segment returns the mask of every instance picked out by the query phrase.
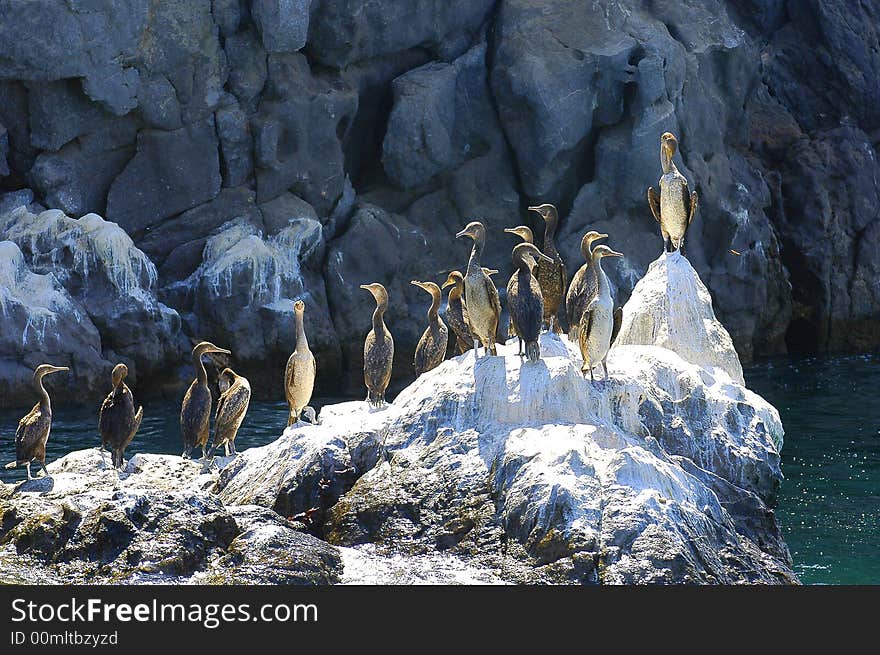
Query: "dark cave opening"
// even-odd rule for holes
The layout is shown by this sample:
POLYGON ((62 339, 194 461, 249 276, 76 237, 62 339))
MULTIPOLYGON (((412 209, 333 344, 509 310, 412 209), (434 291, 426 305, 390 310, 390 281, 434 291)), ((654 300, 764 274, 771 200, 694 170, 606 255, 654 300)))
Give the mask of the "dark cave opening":
POLYGON ((806 318, 795 318, 789 324, 785 334, 785 341, 787 350, 791 354, 813 354, 819 351, 819 333, 818 326, 813 322, 806 318))

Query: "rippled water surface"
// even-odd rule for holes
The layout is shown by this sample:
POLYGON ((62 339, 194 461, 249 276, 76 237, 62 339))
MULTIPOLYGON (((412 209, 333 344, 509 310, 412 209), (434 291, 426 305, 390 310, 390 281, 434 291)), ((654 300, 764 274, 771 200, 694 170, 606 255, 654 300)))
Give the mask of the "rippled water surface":
MULTIPOLYGON (((825 584, 880 584, 880 403, 876 402, 880 384, 880 356, 830 358, 779 359, 746 368, 747 384, 774 404, 781 413, 786 432, 782 456, 784 476, 777 516, 794 559, 794 567, 803 582, 825 584)), ((97 445, 97 407, 58 407, 48 448, 47 462, 74 450, 97 445)), ((141 429, 126 454, 145 452, 177 454, 181 452, 178 423, 179 404, 158 402, 147 405, 141 429)), ((287 409, 285 403, 253 402, 236 440, 239 449, 265 444, 276 438, 285 426, 287 409)), ((14 458, 13 435, 22 411, 0 411, 0 465, 14 458)), ((20 480, 24 475, 24 469, 13 471, 0 470, 0 480, 20 480)))

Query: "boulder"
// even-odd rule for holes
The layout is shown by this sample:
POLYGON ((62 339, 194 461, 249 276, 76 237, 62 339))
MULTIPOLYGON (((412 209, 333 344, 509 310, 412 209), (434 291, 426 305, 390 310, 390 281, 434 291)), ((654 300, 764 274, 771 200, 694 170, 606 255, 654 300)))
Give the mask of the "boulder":
POLYGON ((320 216, 328 216, 342 193, 345 179, 341 141, 357 109, 357 95, 343 79, 333 75, 313 74, 304 54, 271 54, 268 59, 268 92, 263 95, 252 123, 254 138, 257 190, 259 203, 266 202, 288 190, 300 196, 313 206, 320 216))
POLYGON ((389 0, 365 5, 357 0, 313 0, 308 37, 308 53, 324 64, 342 69, 354 62, 401 51, 417 46, 439 53, 452 42, 459 47, 461 43, 467 43, 478 31, 491 12, 494 4, 491 0, 389 0))
POLYGON ((107 198, 107 217, 134 235, 181 212, 213 199, 220 192, 221 180, 217 137, 213 118, 172 132, 145 130, 138 133, 137 152, 119 176, 112 183, 107 198))
POLYGON ((251 16, 260 35, 265 49, 270 53, 298 51, 305 46, 308 33, 310 6, 313 0, 254 0, 251 7, 251 16))
POLYGON ((709 292, 680 251, 664 254, 649 266, 647 273, 636 285, 623 310, 621 326, 614 347, 633 345, 656 345, 674 351, 686 361, 710 370, 716 367, 721 369, 738 384, 744 385, 742 367, 729 334, 715 317, 709 292))
MULTIPOLYGON (((179 316, 175 311, 158 302, 156 296, 157 270, 147 256, 135 247, 129 236, 118 226, 91 213, 77 220, 68 217, 56 209, 35 215, 21 207, 0 218, 0 236, 16 243, 25 254, 30 270, 48 276, 64 287, 90 321, 100 333, 98 351, 104 357, 103 366, 108 373, 119 357, 128 364, 132 382, 158 374, 182 354, 179 316)), ((93 370, 77 370, 77 375, 89 378, 82 386, 93 396, 95 388, 106 387, 106 375, 99 375, 93 370)), ((71 340, 69 353, 77 352, 76 340, 71 340)))

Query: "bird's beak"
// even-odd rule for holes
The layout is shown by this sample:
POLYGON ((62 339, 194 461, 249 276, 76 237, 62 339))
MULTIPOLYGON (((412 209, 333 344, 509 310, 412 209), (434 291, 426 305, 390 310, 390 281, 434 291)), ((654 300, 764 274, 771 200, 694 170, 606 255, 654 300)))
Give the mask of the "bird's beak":
POLYGON ((554 260, 548 256, 542 253, 538 253, 537 255, 540 260, 545 262, 548 263, 553 263, 554 260))
POLYGON ((596 239, 601 239, 608 238, 609 234, 599 233, 596 239))
POLYGON ((456 282, 451 278, 447 278, 447 279, 443 284, 440 289, 444 289, 454 284, 456 282))
POLYGON ((517 234, 517 232, 516 228, 504 228, 503 232, 504 231, 506 233, 517 234))
POLYGON ((470 233, 469 233, 467 228, 466 228, 456 234, 456 238, 460 238, 464 236, 470 236, 470 233))
POLYGON ((210 351, 210 352, 223 354, 227 354, 227 355, 231 354, 231 350, 220 348, 215 348, 210 351))
POLYGON ((411 284, 423 289, 425 288, 424 283, 420 281, 416 281, 415 280, 411 281, 411 284))
POLYGON ((53 366, 48 372, 49 374, 53 373, 62 372, 66 372, 70 370, 69 367, 55 367, 53 366))
POLYGON ((605 254, 607 255, 605 256, 610 256, 623 258, 625 256, 621 253, 616 251, 611 250, 605 254))
POLYGON ((528 211, 540 212, 539 207, 537 206, 530 206, 526 209, 528 209, 528 211))
POLYGON ((364 290, 371 291, 371 289, 369 285, 363 284, 358 287, 364 290))

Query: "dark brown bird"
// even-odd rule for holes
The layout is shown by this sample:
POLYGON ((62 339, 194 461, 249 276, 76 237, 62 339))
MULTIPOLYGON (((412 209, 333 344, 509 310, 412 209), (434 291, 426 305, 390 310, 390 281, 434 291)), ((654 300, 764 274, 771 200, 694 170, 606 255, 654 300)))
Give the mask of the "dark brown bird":
POLYGON ((119 363, 114 368, 111 375, 111 379, 113 387, 110 393, 104 400, 100 408, 99 417, 99 430, 102 442, 101 449, 107 448, 111 453, 113 467, 118 469, 123 467, 125 450, 132 441, 139 428, 143 415, 143 406, 136 410, 132 392, 125 382, 129 370, 125 364, 119 363))
POLYGON ((439 316, 438 311, 441 299, 441 290, 434 282, 428 282, 412 281, 411 284, 419 287, 432 295, 432 303, 427 313, 429 324, 418 343, 414 355, 414 366, 417 376, 438 366, 444 360, 448 345, 448 328, 439 316))
POLYGON ((573 277, 566 296, 566 308, 569 324, 568 339, 577 344, 580 320, 586 308, 595 296, 598 289, 598 280, 592 259, 592 243, 597 240, 608 237, 608 235, 594 231, 588 231, 582 239, 580 247, 586 263, 580 267, 573 277))
POLYGON ((364 377, 367 390, 367 402, 374 407, 378 407, 385 403, 385 393, 391 378, 394 352, 394 344, 392 336, 384 322, 384 315, 388 307, 388 295, 385 287, 377 282, 359 286, 372 294, 376 302, 376 306, 372 319, 372 328, 365 339, 364 352, 364 377))
POLYGON ((456 337, 456 348, 457 354, 462 354, 472 347, 472 339, 469 327, 467 309, 463 296, 464 290, 464 278, 459 271, 455 270, 450 272, 441 288, 453 287, 449 290, 445 314, 446 321, 456 337))
POLYGON ((647 196, 650 208, 655 219, 659 223, 664 243, 664 251, 669 252, 679 250, 682 246, 685 234, 696 213, 698 205, 698 197, 696 191, 690 192, 687 180, 678 170, 673 161, 673 157, 677 149, 677 138, 672 134, 666 131, 660 138, 660 157, 663 174, 659 180, 660 194, 656 193, 652 187, 648 187, 647 196))
POLYGON ((235 447, 235 440, 239 428, 247 412, 251 395, 251 388, 249 382, 245 377, 238 375, 230 368, 225 368, 219 376, 218 383, 221 393, 216 410, 213 445, 210 454, 211 458, 219 446, 224 446, 226 456, 237 454, 235 447))
POLYGON ((16 460, 7 464, 4 468, 11 469, 22 465, 26 466, 28 480, 32 479, 30 467, 32 461, 37 460, 41 467, 45 476, 49 475, 45 465, 46 446, 51 429, 52 419, 52 412, 50 399, 43 383, 43 378, 47 375, 59 372, 68 371, 69 367, 58 367, 47 364, 41 364, 34 370, 33 381, 37 391, 41 398, 28 414, 20 420, 16 433, 16 460))
POLYGON ((196 377, 191 384, 186 393, 182 403, 180 417, 180 429, 184 447, 183 458, 190 458, 193 450, 199 445, 202 449, 202 458, 206 457, 206 448, 209 437, 212 400, 206 370, 201 358, 204 354, 213 353, 232 354, 229 350, 221 348, 209 342, 201 342, 192 349, 192 360, 196 373, 196 377))
POLYGON ((525 342, 526 355, 531 362, 537 362, 540 357, 539 339, 544 313, 541 287, 532 272, 540 261, 553 262, 550 258, 543 254, 533 244, 520 243, 512 250, 512 261, 516 268, 507 285, 507 300, 511 329, 518 339, 520 357, 522 354, 523 342, 525 342))
POLYGON ((544 322, 550 330, 556 333, 561 333, 562 329, 558 321, 558 312, 563 303, 567 285, 567 272, 563 261, 556 247, 555 240, 555 234, 558 224, 558 212, 553 204, 544 204, 537 206, 530 206, 528 210, 537 212, 545 222, 544 244, 541 252, 553 261, 549 263, 545 261, 537 261, 536 276, 540 285, 544 301, 544 322))
POLYGON ((296 332, 296 349, 289 357, 285 371, 285 390, 289 408, 288 426, 297 423, 303 410, 307 407, 312 395, 316 376, 316 360, 309 347, 304 325, 304 317, 305 305, 302 300, 297 300, 294 305, 296 332))
POLYGON ((483 344, 485 356, 489 354, 496 355, 496 336, 501 310, 498 292, 486 271, 479 262, 485 245, 486 232, 485 227, 480 221, 472 221, 463 230, 456 234, 456 238, 466 237, 471 238, 474 242, 468 264, 467 272, 464 279, 465 303, 467 307, 468 325, 474 342, 475 356, 479 354, 477 350, 479 342, 483 344))

